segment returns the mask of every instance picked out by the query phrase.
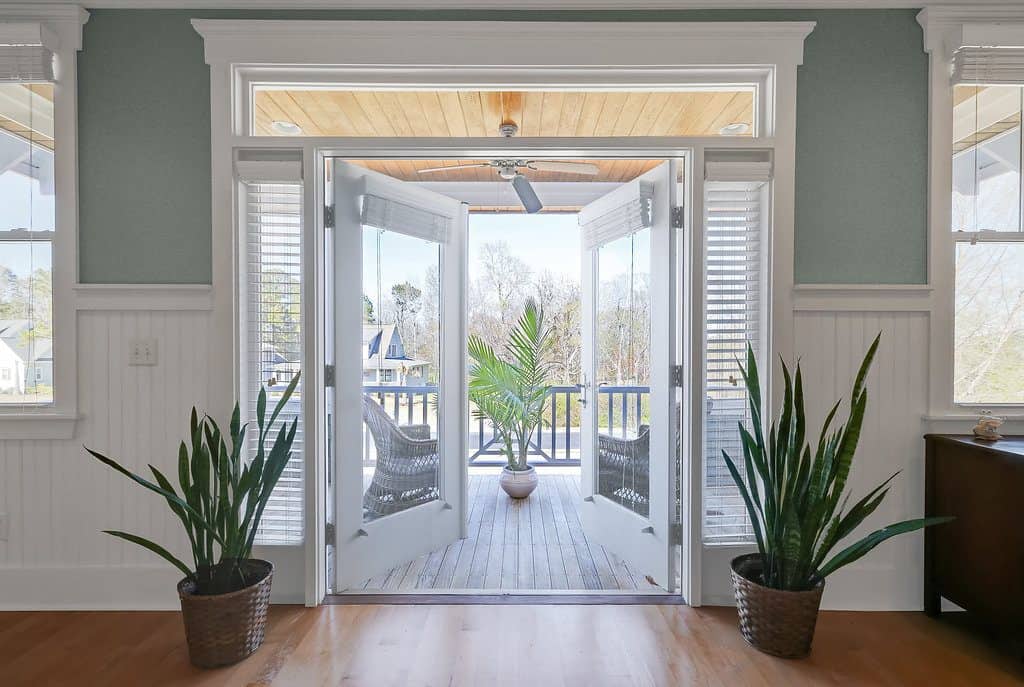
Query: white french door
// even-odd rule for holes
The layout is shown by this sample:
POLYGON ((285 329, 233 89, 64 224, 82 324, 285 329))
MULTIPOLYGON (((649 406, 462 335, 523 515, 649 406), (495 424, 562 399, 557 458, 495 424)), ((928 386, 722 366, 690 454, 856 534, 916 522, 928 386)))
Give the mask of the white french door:
POLYGON ((581 516, 587 537, 626 561, 635 570, 669 592, 677 585, 672 533, 676 503, 677 406, 669 376, 675 344, 675 245, 672 217, 678 191, 679 161, 671 159, 583 208, 579 216, 582 233, 583 386, 581 502, 581 516))
POLYGON ((334 208, 334 322, 336 475, 334 479, 336 558, 335 591, 345 591, 384 574, 392 567, 449 544, 464 535, 466 439, 463 429, 466 415, 464 311, 467 212, 464 205, 452 199, 336 159, 331 170, 334 208), (431 316, 426 326, 409 327, 407 315, 411 300, 431 316))

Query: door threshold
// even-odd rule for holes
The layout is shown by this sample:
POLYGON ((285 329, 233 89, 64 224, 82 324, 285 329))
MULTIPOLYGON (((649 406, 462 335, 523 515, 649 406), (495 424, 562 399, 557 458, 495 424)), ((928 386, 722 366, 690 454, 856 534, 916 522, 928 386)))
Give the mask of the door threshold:
POLYGON ((353 591, 326 595, 323 605, 360 605, 369 604, 392 605, 686 605, 681 595, 664 592, 618 593, 603 591, 554 591, 534 592, 530 591, 484 592, 465 591, 427 592, 407 591, 390 593, 353 591))

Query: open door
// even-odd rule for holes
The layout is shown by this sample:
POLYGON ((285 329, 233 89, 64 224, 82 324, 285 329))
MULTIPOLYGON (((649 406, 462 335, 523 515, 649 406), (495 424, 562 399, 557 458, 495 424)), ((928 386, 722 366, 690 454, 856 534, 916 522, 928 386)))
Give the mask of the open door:
POLYGON ((336 159, 331 170, 334 207, 334 258, 335 462, 336 591, 343 591, 366 584, 389 569, 464 536, 466 473, 466 370, 464 309, 467 211, 458 201, 336 159), (414 310, 427 325, 409 325, 414 310))
POLYGON ((675 342, 673 208, 676 204, 678 162, 673 159, 584 207, 579 215, 582 237, 583 412, 582 425, 581 515, 587 538, 607 548, 666 591, 675 591, 676 577, 672 535, 676 500, 677 405, 669 377, 675 342))

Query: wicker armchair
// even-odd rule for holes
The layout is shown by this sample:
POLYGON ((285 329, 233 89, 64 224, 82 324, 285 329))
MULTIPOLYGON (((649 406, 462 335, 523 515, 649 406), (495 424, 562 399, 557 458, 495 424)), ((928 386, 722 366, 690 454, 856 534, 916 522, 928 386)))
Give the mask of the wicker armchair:
POLYGON ((430 438, 430 425, 413 425, 399 426, 376 401, 367 395, 363 396, 363 419, 370 431, 376 447, 377 457, 372 481, 363 496, 363 506, 366 512, 377 517, 392 514, 437 499, 439 495, 437 483, 439 462, 438 441, 430 438))
POLYGON ((638 436, 634 439, 622 439, 603 434, 598 434, 598 493, 624 506, 645 517, 649 514, 650 437, 648 425, 644 424, 638 428, 638 436))

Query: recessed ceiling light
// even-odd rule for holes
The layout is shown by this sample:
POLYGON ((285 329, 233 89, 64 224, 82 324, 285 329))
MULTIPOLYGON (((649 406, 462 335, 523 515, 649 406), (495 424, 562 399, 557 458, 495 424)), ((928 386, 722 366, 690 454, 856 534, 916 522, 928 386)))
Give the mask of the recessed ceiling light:
POLYGON ((277 133, 283 135, 298 135, 302 133, 302 128, 293 122, 282 120, 276 120, 271 123, 271 128, 277 133))
POLYGON ((740 135, 745 134, 750 130, 750 126, 746 123, 742 122, 737 122, 723 126, 720 130, 720 135, 740 135))

